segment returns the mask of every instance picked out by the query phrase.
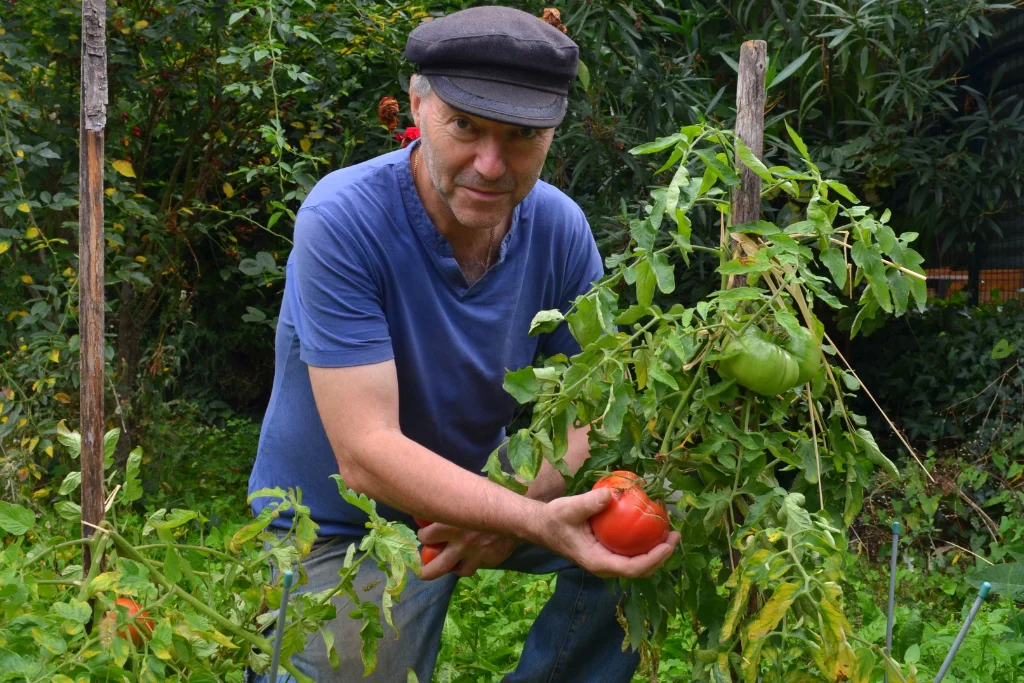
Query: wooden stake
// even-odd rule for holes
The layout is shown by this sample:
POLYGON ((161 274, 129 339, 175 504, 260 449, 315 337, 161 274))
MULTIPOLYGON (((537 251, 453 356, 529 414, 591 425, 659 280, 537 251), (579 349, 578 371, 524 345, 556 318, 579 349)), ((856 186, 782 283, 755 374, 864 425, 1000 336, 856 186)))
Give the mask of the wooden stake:
MULTIPOLYGON (((766 97, 765 75, 767 50, 765 41, 747 41, 742 44, 740 53, 737 96, 737 111, 736 132, 739 138, 759 160, 763 157, 764 112, 766 97)), ((761 179, 745 166, 740 169, 741 184, 733 190, 731 210, 730 225, 734 225, 759 220, 761 203, 761 179)), ((739 243, 732 241, 733 259, 740 255, 739 243)), ((727 287, 731 289, 736 283, 736 276, 730 276, 727 287)))
MULTIPOLYGON (((103 435, 104 431, 104 189, 104 135, 107 101, 107 65, 105 35, 106 0, 82 0, 82 27, 80 137, 79 282, 81 390, 82 537, 91 536, 104 517, 103 435)), ((88 573, 92 560, 86 548, 84 560, 84 572, 88 573)))

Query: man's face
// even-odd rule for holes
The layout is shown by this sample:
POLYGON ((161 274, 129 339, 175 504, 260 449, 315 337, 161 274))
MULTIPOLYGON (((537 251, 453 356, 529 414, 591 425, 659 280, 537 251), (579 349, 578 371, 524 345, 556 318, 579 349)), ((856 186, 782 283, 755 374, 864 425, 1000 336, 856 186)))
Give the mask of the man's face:
POLYGON ((469 228, 487 230, 502 222, 532 189, 540 175, 553 135, 553 129, 531 129, 500 123, 465 113, 448 106, 435 93, 424 99, 414 97, 412 104, 421 133, 421 160, 441 200, 450 210, 458 222, 469 228))

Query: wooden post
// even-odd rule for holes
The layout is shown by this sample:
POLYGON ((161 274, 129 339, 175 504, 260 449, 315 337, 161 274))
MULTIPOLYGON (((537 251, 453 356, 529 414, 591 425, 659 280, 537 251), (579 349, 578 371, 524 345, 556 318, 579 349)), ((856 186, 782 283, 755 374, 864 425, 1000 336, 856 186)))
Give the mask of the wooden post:
MULTIPOLYGON (((766 60, 767 49, 765 41, 752 40, 744 42, 741 46, 738 77, 736 134, 759 160, 763 157, 764 110, 766 99, 766 60)), ((740 168, 740 186, 733 190, 730 225, 760 220, 761 192, 761 179, 745 166, 740 168)), ((739 256, 739 246, 733 242, 733 257, 739 256)), ((735 276, 730 276, 728 287, 733 288, 735 276)))
MULTIPOLYGON (((104 517, 104 332, 104 136, 107 100, 107 65, 105 35, 105 0, 82 0, 82 36, 80 134, 79 285, 81 386, 80 391, 82 448, 81 453, 82 537, 91 536, 94 530, 85 523, 99 524, 104 517)), ((83 570, 87 573, 93 559, 86 548, 83 570)))

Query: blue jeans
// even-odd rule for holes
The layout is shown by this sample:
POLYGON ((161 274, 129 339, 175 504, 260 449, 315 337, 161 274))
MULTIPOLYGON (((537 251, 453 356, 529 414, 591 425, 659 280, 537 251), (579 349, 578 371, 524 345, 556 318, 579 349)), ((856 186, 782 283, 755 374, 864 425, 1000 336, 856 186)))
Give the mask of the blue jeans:
MULTIPOLYGON (((624 634, 614 615, 621 593, 609 589, 605 581, 585 571, 569 561, 542 548, 522 544, 497 568, 531 574, 557 573, 556 589, 529 631, 518 666, 502 680, 506 683, 628 683, 639 665, 639 653, 621 650, 624 634)), ((407 585, 391 613, 401 638, 382 620, 385 636, 378 641, 378 665, 373 674, 365 678, 359 652, 361 623, 346 616, 352 607, 343 595, 335 599, 338 617, 324 626, 333 630, 340 666, 336 669, 330 665, 321 634, 313 634, 304 650, 291 658, 298 669, 319 683, 405 682, 407 669, 413 669, 421 683, 430 682, 440 646, 443 623, 458 577, 450 574, 432 581, 421 581, 410 572, 407 585)), ((295 588, 296 592, 318 592, 336 584, 348 546, 359 538, 335 537, 318 542, 302 563, 310 579, 306 585, 295 588)), ((379 605, 385 581, 384 574, 371 561, 361 563, 354 586, 361 596, 379 605)), ((247 681, 268 683, 269 677, 248 672, 247 681)), ((277 676, 282 683, 294 683, 294 679, 282 669, 277 676)))

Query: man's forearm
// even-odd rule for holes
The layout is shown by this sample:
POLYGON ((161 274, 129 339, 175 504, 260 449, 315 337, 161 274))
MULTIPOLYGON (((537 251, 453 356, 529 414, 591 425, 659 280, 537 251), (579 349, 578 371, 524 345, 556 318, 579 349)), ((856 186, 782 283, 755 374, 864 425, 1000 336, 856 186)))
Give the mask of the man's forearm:
MULTIPOLYGON (((565 492, 565 481, 561 474, 545 460, 542 464, 537 476, 528 487, 527 496, 532 499, 546 502, 562 496, 565 492)), ((589 456, 589 446, 588 435, 590 426, 586 425, 579 428, 570 427, 568 434, 568 450, 563 459, 569 470, 574 473, 578 470, 589 456)))
POLYGON ((396 430, 381 430, 356 450, 338 453, 339 470, 350 487, 382 503, 418 516, 454 526, 510 536, 534 543, 540 542, 542 498, 533 499, 521 496, 456 465, 409 439, 396 430))

